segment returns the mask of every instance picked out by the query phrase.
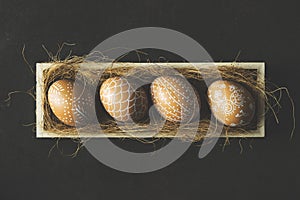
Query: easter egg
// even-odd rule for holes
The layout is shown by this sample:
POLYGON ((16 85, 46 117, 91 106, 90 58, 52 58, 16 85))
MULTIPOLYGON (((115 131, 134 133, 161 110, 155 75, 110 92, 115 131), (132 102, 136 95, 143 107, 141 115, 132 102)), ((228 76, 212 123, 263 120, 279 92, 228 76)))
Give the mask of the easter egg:
POLYGON ((82 126, 87 124, 89 120, 89 115, 92 113, 94 97, 89 92, 84 85, 77 82, 71 80, 63 79, 53 82, 55 83, 51 84, 48 90, 48 101, 51 109, 54 115, 62 122, 67 125, 72 126, 78 125, 82 126))
POLYGON ((134 83, 130 83, 126 78, 120 77, 113 77, 104 81, 100 88, 100 99, 103 105, 106 110, 115 120, 123 122, 127 122, 131 120, 136 121, 140 120, 146 115, 148 108, 148 101, 147 96, 145 90, 141 87, 134 91, 134 83))
POLYGON ((209 86, 208 91, 208 99, 212 112, 217 119, 224 124, 231 127, 238 127, 246 125, 250 123, 254 116, 255 110, 255 102, 253 97, 249 91, 242 85, 232 81, 223 80, 219 80, 214 82, 209 86))
POLYGON ((192 120, 197 116, 199 117, 200 113, 196 113, 197 110, 200 111, 200 97, 189 82, 183 78, 179 76, 160 76, 153 81, 151 85, 151 93, 153 101, 155 106, 159 112, 166 120, 174 122, 186 122, 192 120))

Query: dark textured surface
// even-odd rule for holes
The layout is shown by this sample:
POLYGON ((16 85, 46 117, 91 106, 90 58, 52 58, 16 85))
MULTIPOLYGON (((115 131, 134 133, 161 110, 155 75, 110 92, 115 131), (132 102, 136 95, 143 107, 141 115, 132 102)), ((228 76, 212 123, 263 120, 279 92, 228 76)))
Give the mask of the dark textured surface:
MULTIPOLYGON (((112 197, 120 199, 177 199, 217 197, 221 199, 276 199, 281 197, 299 199, 300 142, 297 128, 291 142, 289 138, 292 125, 289 100, 284 96, 282 102, 283 108, 279 114, 280 124, 276 125, 273 117, 268 118, 266 127, 267 138, 250 140, 242 140, 244 149, 241 155, 238 140, 232 140, 230 145, 222 152, 223 139, 205 159, 199 160, 197 156, 199 148, 194 145, 176 162, 162 170, 147 174, 128 174, 116 171, 105 166, 93 158, 86 150, 82 149, 76 159, 64 156, 55 148, 48 158, 48 152, 56 141, 49 139, 36 139, 30 127, 23 127, 22 124, 35 122, 35 103, 29 96, 15 94, 10 107, 5 108, 2 104, 0 114, 0 199, 98 199, 112 197), (254 149, 249 148, 250 141, 254 149)), ((128 29, 144 26, 159 26, 174 29, 189 35, 205 47, 215 61, 232 61, 241 49, 240 61, 266 61, 267 76, 272 82, 288 87, 297 107, 299 99, 298 89, 300 20, 298 1, 252 1, 248 0, 232 1, 206 1, 195 3, 184 1, 79 1, 26 1, 0 0, 0 98, 4 99, 10 90, 26 90, 34 85, 34 77, 24 63, 21 54, 22 47, 26 43, 26 54, 30 63, 48 60, 47 56, 41 47, 42 43, 50 50, 55 51, 58 44, 63 42, 78 43, 72 49, 75 54, 86 54, 97 44, 112 35, 128 29)), ((70 140, 60 140, 60 146, 66 154, 72 152, 76 146, 70 140)), ((132 140, 128 145, 136 145, 132 140)))

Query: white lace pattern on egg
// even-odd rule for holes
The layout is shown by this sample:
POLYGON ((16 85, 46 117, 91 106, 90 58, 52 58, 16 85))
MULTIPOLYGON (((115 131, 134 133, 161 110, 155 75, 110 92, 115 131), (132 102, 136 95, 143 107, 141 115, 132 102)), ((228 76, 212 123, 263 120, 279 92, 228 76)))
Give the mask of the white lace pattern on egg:
MULTIPOLYGON (((227 121, 229 116, 230 117, 235 113, 237 109, 241 110, 233 116, 236 118, 240 118, 247 117, 248 113, 244 111, 245 103, 246 105, 245 93, 245 89, 231 84, 227 85, 223 83, 219 84, 216 84, 209 92, 208 96, 211 102, 213 102, 213 106, 211 108, 214 113, 218 112, 222 114, 225 118, 227 121), (230 92, 230 95, 228 99, 227 97, 226 90, 230 92)), ((241 125, 246 122, 243 121, 245 120, 240 119, 238 124, 232 123, 231 122, 230 126, 236 126, 241 125)), ((253 104, 251 103, 250 102, 249 106, 252 111, 254 108, 253 104)))
POLYGON ((114 77, 116 78, 111 78, 105 81, 102 85, 100 91, 100 96, 102 103, 109 114, 114 118, 119 121, 127 121, 131 119, 137 120, 142 118, 145 114, 148 104, 146 94, 143 88, 140 88, 134 91, 132 85, 130 85, 134 83, 129 83, 127 79, 119 77, 114 77))

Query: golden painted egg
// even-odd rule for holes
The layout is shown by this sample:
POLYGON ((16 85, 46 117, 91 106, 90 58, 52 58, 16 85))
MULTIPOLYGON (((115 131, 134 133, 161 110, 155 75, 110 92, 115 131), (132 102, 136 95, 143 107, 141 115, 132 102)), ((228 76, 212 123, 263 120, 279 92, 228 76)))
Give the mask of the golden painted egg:
POLYGON ((55 82, 49 87, 48 94, 48 101, 51 109, 54 114, 59 120, 65 124, 71 126, 80 125, 85 125, 88 123, 90 114, 92 113, 92 109, 94 109, 93 102, 94 98, 88 91, 85 86, 80 84, 76 81, 74 85, 74 81, 65 79, 63 80, 59 80, 55 82))
POLYGON ((196 109, 200 111, 200 106, 201 102, 199 96, 192 86, 188 82, 188 81, 183 78, 179 76, 162 76, 155 79, 151 85, 151 93, 154 104, 158 111, 166 120, 176 122, 181 122, 179 121, 186 122, 192 120, 197 116, 199 117, 201 113, 195 113, 196 109))
POLYGON ((127 122, 131 120, 136 121, 141 120, 146 115, 148 108, 148 101, 147 96, 145 91, 142 87, 134 91, 133 83, 129 83, 128 79, 121 77, 114 77, 108 79, 104 81, 100 88, 100 98, 103 105, 106 110, 115 120, 123 122, 127 122))
POLYGON ((224 124, 231 127, 237 127, 249 124, 254 117, 255 109, 255 102, 251 94, 246 88, 239 84, 235 82, 223 80, 213 82, 208 89, 208 99, 212 112, 217 119, 224 124))

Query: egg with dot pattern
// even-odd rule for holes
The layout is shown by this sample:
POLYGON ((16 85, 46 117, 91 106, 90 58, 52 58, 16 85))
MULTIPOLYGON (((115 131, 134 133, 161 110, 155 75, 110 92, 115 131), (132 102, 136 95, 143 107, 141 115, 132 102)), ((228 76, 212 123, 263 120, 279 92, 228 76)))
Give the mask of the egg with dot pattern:
POLYGON ((123 122, 129 122, 130 120, 137 121, 142 119, 146 115, 148 108, 148 101, 147 96, 145 90, 141 87, 134 91, 133 83, 130 83, 126 78, 122 77, 114 77, 108 79, 104 81, 100 88, 100 99, 103 105, 106 110, 115 120, 123 122))
POLYGON ((79 83, 80 82, 75 82, 71 80, 63 79, 64 80, 59 80, 50 85, 48 92, 48 101, 51 109, 54 115, 62 122, 67 125, 72 126, 78 125, 81 126, 85 125, 88 123, 90 115, 93 113, 92 111, 94 108, 93 104, 94 98, 89 92, 84 85, 79 83))
POLYGON ((208 89, 208 99, 212 112, 217 119, 224 124, 231 127, 238 127, 246 125, 250 123, 254 116, 255 110, 255 102, 250 92, 242 85, 232 81, 222 80, 213 82, 208 89))
POLYGON ((201 104, 200 98, 198 94, 193 87, 188 81, 183 78, 179 76, 162 76, 157 78, 152 82, 151 87, 151 93, 153 101, 155 106, 159 112, 166 120, 176 122, 185 122, 193 120, 195 117, 199 117, 200 113, 200 108, 201 104), (195 113, 198 109, 199 113, 195 113))

